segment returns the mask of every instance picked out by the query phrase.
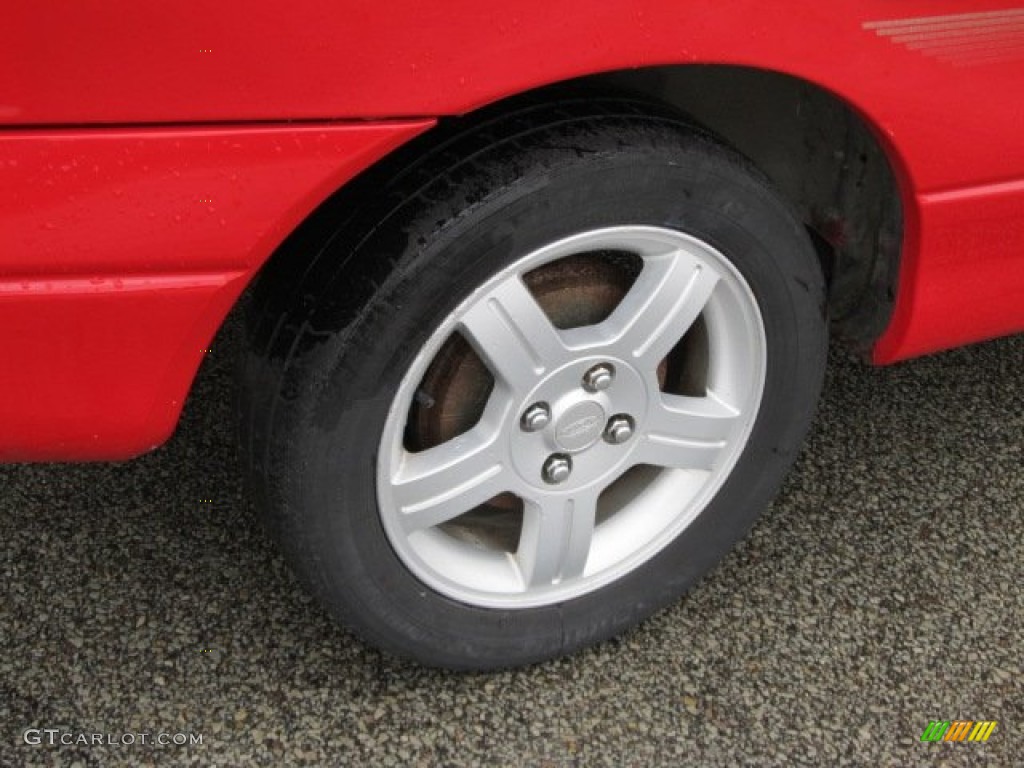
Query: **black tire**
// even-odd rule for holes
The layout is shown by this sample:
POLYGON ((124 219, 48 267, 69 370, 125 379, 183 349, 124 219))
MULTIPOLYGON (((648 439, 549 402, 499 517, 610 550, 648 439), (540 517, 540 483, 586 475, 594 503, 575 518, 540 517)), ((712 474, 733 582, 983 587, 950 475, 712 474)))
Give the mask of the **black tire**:
POLYGON ((489 120, 429 151, 360 200, 332 210, 289 242, 260 277, 247 325, 250 348, 242 386, 242 441, 252 491, 296 571, 335 616, 372 644, 428 665, 464 669, 490 669, 536 662, 579 649, 619 633, 675 600, 726 553, 772 499, 801 445, 818 399, 825 363, 827 338, 823 276, 807 232, 763 176, 744 159, 674 114, 632 101, 594 99, 533 108, 489 120), (691 233, 720 251, 748 282, 763 317, 767 352, 763 399, 745 447, 728 478, 697 518, 663 550, 613 583, 561 603, 517 610, 476 607, 445 597, 418 580, 395 553, 382 526, 375 485, 378 443, 392 398, 411 362, 433 330, 466 295, 518 255, 585 229, 622 224, 651 225, 691 233))

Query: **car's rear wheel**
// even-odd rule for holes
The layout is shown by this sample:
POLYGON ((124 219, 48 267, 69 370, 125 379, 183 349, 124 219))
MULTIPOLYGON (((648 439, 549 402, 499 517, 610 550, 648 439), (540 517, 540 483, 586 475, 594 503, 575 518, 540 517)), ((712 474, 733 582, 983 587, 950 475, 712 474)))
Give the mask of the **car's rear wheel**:
POLYGON ((245 437, 255 489, 299 572, 335 614, 373 642, 426 663, 463 668, 493 668, 545 659, 611 636, 671 601, 722 556, 772 497, 806 430, 821 385, 826 335, 821 271, 806 233, 762 177, 743 160, 674 116, 624 101, 593 101, 502 117, 448 142, 386 188, 365 210, 337 222, 313 249, 306 238, 282 252, 258 285, 245 387, 245 437))

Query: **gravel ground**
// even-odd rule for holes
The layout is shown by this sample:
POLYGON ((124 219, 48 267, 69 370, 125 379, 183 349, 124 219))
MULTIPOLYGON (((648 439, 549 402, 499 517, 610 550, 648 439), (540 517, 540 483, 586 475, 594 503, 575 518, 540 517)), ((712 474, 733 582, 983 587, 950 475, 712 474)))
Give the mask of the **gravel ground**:
POLYGON ((304 595, 253 519, 239 482, 233 453, 228 330, 208 359, 175 439, 153 454, 125 464, 1 467, 0 472, 0 725, 0 766, 18 765, 588 765, 1024 765, 1024 694, 1021 629, 1024 618, 1024 469, 1022 463, 1024 338, 1005 340, 884 369, 866 368, 834 348, 826 395, 808 445, 776 503, 739 547, 682 602, 620 639, 562 661, 494 676, 447 674, 394 661, 362 645, 336 626, 304 595), (25 728, 56 729, 69 734, 202 733, 198 746, 46 746, 24 745, 25 728), (988 744, 924 744, 918 740, 930 719, 997 719, 998 725, 988 744))

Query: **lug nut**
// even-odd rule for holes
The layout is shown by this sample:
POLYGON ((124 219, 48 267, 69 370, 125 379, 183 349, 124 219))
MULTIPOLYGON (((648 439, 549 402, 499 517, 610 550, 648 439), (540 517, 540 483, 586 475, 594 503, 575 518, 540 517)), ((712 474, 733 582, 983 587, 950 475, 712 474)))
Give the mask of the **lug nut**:
POLYGON ((527 432, 536 432, 546 427, 550 422, 551 416, 550 409, 547 403, 543 402, 538 402, 528 407, 521 417, 521 428, 527 432))
POLYGON ((584 375, 582 381, 583 386, 587 391, 594 392, 605 390, 610 386, 614 377, 614 368, 611 364, 601 363, 590 368, 584 375))
POLYGON ((571 474, 572 464, 571 458, 567 455, 561 454, 552 454, 545 462, 543 468, 543 479, 550 484, 559 484, 567 480, 571 474))
POLYGON ((629 440, 632 436, 635 430, 633 419, 627 415, 620 414, 611 417, 606 426, 604 433, 604 439, 611 444, 621 444, 629 440))

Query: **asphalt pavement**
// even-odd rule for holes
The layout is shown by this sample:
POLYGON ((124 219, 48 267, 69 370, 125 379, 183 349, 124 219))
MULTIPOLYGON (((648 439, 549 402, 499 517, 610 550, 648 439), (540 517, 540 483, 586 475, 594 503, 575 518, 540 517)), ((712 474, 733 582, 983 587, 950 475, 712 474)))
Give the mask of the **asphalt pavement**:
POLYGON ((1024 765, 1024 464, 1024 338, 1003 340, 882 369, 866 367, 841 348, 833 348, 825 397, 806 448, 778 498, 747 539, 682 601, 623 637, 562 661, 493 675, 449 674, 399 662, 363 645, 337 626, 304 594, 261 530, 246 502, 234 455, 230 373, 234 331, 215 342, 174 439, 151 455, 124 464, 0 466, 0 766, 289 765, 455 766, 1024 765), (931 720, 997 721, 987 743, 925 743, 919 739, 931 720))

